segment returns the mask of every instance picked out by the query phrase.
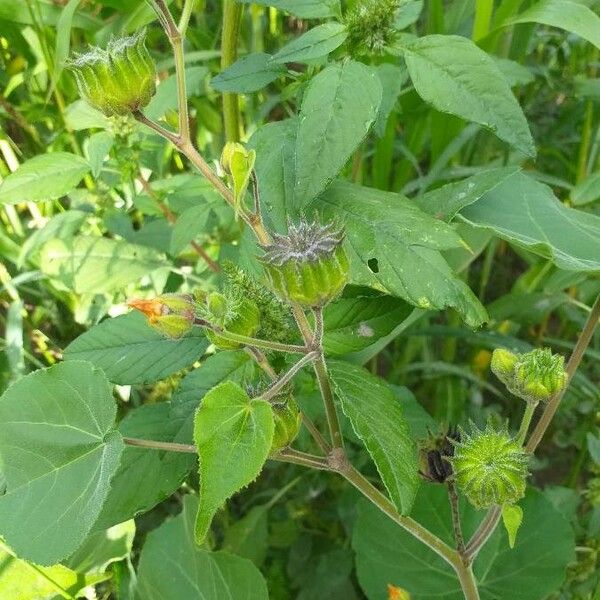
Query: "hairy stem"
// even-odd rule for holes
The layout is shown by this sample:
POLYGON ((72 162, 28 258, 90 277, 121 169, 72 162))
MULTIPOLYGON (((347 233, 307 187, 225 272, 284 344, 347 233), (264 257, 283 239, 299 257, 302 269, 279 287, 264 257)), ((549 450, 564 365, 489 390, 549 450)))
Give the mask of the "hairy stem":
POLYGON ((267 390, 260 396, 264 399, 269 400, 276 396, 293 378, 305 365, 313 361, 318 355, 316 352, 311 352, 303 357, 297 362, 267 390))
POLYGON ((455 567, 455 571, 458 577, 463 593, 465 600, 479 600, 480 596, 478 591, 477 584, 472 569, 472 565, 459 565, 455 567))
MULTIPOLYGON (((527 452, 531 453, 535 451, 552 420, 571 380, 578 367, 589 344, 600 319, 600 294, 597 298, 573 350, 566 367, 566 371, 568 379, 567 384, 563 390, 550 399, 525 448, 527 452)), ((490 509, 467 545, 467 553, 470 560, 474 559, 481 548, 487 541, 495 529, 501 517, 501 507, 495 506, 490 509)))
POLYGON ((149 449, 168 451, 183 453, 189 453, 196 454, 198 449, 193 445, 165 442, 127 437, 123 437, 124 444, 149 449))
POLYGON ((459 503, 459 499, 454 481, 448 480, 447 485, 448 495, 450 504, 453 528, 456 545, 458 552, 462 557, 465 553, 465 545, 460 518, 459 503))
POLYGON ((205 327, 211 330, 221 337, 229 341, 246 346, 289 353, 307 354, 311 352, 309 348, 302 346, 277 342, 255 338, 234 333, 213 325, 202 319, 196 319, 195 324, 205 327))
POLYGON ((297 451, 291 448, 287 448, 282 450, 278 453, 271 457, 274 460, 296 464, 321 470, 331 470, 325 458, 297 451))
POLYGON ((246 346, 244 349, 253 359, 256 363, 269 377, 273 381, 277 380, 277 374, 262 351, 255 347, 246 346))
MULTIPOLYGON (((242 6, 235 0, 223 0, 223 7, 222 37, 221 50, 221 65, 222 71, 234 63, 237 57, 238 42, 241 24, 242 6)), ((226 141, 231 142, 238 142, 240 139, 240 122, 239 99, 237 94, 226 92, 222 94, 223 104, 223 117, 226 141)))
POLYGON ((451 548, 443 541, 421 525, 409 517, 401 516, 390 500, 351 465, 348 462, 345 467, 338 469, 341 475, 377 507, 389 517, 435 552, 447 562, 455 568, 461 562, 457 552, 451 548))
POLYGON ((537 406, 537 403, 527 402, 517 436, 517 440, 521 445, 524 444, 535 410, 537 406))

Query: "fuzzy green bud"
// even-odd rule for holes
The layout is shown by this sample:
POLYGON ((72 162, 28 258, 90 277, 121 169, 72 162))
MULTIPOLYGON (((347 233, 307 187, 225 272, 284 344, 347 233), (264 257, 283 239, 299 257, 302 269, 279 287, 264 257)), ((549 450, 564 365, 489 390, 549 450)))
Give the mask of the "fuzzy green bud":
POLYGON ((275 425, 271 450, 271 454, 275 454, 290 445, 298 435, 301 425, 301 414, 295 400, 291 394, 287 394, 276 398, 273 404, 273 416, 275 425))
MULTIPOLYGON (((257 332, 260 324, 260 311, 254 302, 246 298, 234 301, 217 292, 207 295, 205 316, 209 322, 235 334, 251 337, 257 332)), ((240 344, 226 339, 217 332, 207 329, 206 334, 208 339, 220 349, 239 349, 240 344)))
POLYGON ((298 304, 306 308, 323 306, 338 296, 342 291, 348 279, 349 261, 343 246, 344 232, 332 223, 322 226, 317 223, 309 223, 302 221, 296 226, 290 224, 287 236, 275 234, 273 244, 266 248, 262 261, 273 289, 284 301, 298 304))
POLYGON ((89 103, 107 116, 124 115, 138 111, 149 103, 156 90, 156 68, 145 45, 145 31, 140 31, 135 35, 111 40, 105 50, 97 47, 91 48, 89 52, 77 56, 67 65, 75 74, 80 93, 89 103))
POLYGON ((531 403, 536 404, 547 401, 554 395, 563 390, 567 383, 568 376, 564 369, 564 358, 560 355, 555 355, 548 349, 536 349, 530 352, 522 354, 514 354, 504 349, 496 349, 493 354, 491 367, 493 371, 511 393, 531 403))
POLYGON ((395 23, 396 14, 400 4, 399 0, 359 0, 347 14, 345 20, 348 33, 348 47, 354 54, 380 54, 384 52, 385 48, 393 44, 397 34, 395 23))
POLYGON ((488 508, 495 504, 514 503, 524 496, 525 491, 529 457, 518 442, 511 438, 507 430, 495 431, 489 424, 483 432, 474 427, 470 435, 461 429, 460 436, 461 442, 454 442, 455 447, 454 456, 448 458, 452 466, 456 483, 472 505, 479 509, 488 508))
POLYGON ((159 331, 166 336, 172 338, 178 338, 182 336, 186 333, 193 327, 195 319, 195 303, 192 297, 186 294, 164 294, 152 299, 135 299, 128 302, 129 306, 141 312, 147 317, 149 325, 159 331))

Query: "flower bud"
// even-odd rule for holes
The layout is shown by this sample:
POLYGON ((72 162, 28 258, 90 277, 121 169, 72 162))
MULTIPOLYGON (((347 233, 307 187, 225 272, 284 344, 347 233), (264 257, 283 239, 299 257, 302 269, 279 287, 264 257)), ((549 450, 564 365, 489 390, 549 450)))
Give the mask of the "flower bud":
POLYGON ((273 289, 282 299, 290 303, 297 303, 306 308, 323 306, 334 299, 341 293, 348 279, 349 261, 343 246, 344 232, 332 223, 322 226, 315 222, 310 224, 302 220, 297 226, 289 225, 288 236, 274 234, 274 243, 266 249, 262 261, 273 289))
POLYGON ((493 351, 491 362, 491 368, 495 375, 506 385, 512 378, 515 365, 519 356, 503 348, 498 348, 493 351))
MULTIPOLYGON (((209 322, 230 332, 240 335, 251 337, 257 332, 260 324, 260 312, 255 303, 245 297, 236 302, 229 299, 224 295, 214 291, 206 297, 206 317, 209 322)), ((206 334, 208 339, 220 349, 235 349, 240 347, 239 343, 228 340, 215 331, 207 330, 206 334)))
POLYGON ((528 402, 535 404, 547 401, 554 395, 560 392, 567 385, 567 375, 564 369, 564 358, 560 355, 553 355, 549 349, 536 349, 530 352, 522 354, 513 354, 503 349, 496 349, 492 358, 492 370, 505 385, 510 392, 528 402))
POLYGON ((297 436, 301 426, 301 414, 295 400, 291 394, 286 394, 276 398, 273 404, 273 413, 275 425, 271 450, 271 454, 275 454, 292 443, 297 436))
POLYGON ((184 294, 180 295, 176 294, 164 294, 152 299, 135 299, 128 302, 129 306, 136 309, 145 314, 150 325, 168 337, 175 338, 179 338, 190 330, 193 326, 195 319, 195 304, 191 295, 184 294))
POLYGON ((105 50, 94 46, 89 52, 77 56, 68 65, 75 75, 81 95, 93 106, 108 116, 123 115, 140 110, 148 104, 155 93, 156 68, 145 45, 145 32, 141 31, 135 35, 111 40, 105 50))
POLYGON ((449 459, 452 465, 457 486, 465 495, 471 504, 479 509, 488 508, 495 504, 514 503, 524 496, 525 491, 529 457, 518 442, 511 438, 506 430, 496 431, 489 424, 483 432, 474 427, 470 435, 461 430, 461 442, 454 442, 455 448, 454 456, 449 459))

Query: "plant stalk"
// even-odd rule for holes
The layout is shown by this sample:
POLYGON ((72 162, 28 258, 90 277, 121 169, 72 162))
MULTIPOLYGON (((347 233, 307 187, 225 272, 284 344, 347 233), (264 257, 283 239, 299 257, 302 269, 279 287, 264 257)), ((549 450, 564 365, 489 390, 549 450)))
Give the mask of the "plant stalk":
POLYGON ((193 445, 165 442, 128 437, 123 437, 124 444, 149 449, 169 451, 173 452, 197 454, 197 448, 193 445))
MULTIPOLYGON (((536 449, 548 428, 569 385, 576 371, 591 340, 600 319, 600 294, 596 300, 573 350, 566 367, 567 378, 567 384, 563 390, 550 399, 525 448, 527 452, 533 453, 536 449)), ((472 560, 487 541, 495 529, 501 517, 501 507, 495 506, 490 509, 467 545, 468 558, 472 560)))
MULTIPOLYGON (((223 71, 236 61, 241 22, 242 6, 235 0, 223 0, 223 7, 222 35, 221 52, 221 67, 223 71)), ((240 139, 240 122, 239 99, 237 94, 226 92, 222 94, 223 106, 223 117, 225 133, 226 142, 238 142, 240 139)))
POLYGON ((279 379, 261 395, 262 399, 269 400, 276 396, 293 378, 304 366, 315 359, 319 355, 315 352, 310 352, 304 356, 297 362, 279 379))

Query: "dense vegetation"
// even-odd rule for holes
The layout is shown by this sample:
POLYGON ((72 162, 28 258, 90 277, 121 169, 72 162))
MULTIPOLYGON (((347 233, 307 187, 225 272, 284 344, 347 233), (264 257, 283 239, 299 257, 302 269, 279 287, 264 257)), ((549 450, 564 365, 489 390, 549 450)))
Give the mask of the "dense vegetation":
POLYGON ((600 18, 595 0, 0 0, 0 344, 0 599, 232 600, 461 600, 594 600, 600 593, 600 338, 595 332, 600 313, 600 18))

